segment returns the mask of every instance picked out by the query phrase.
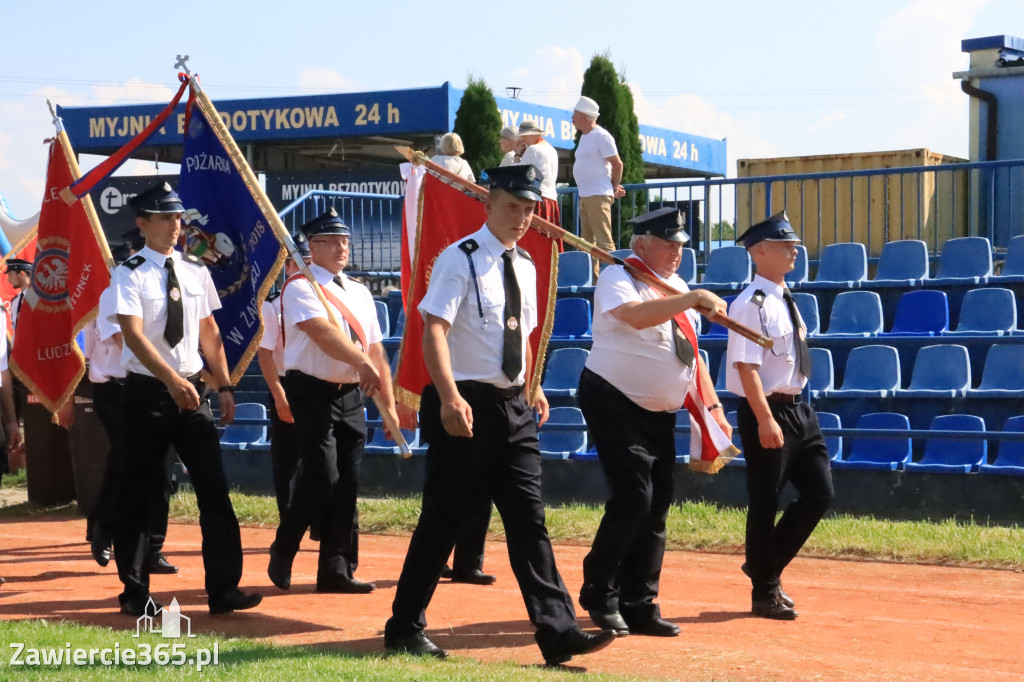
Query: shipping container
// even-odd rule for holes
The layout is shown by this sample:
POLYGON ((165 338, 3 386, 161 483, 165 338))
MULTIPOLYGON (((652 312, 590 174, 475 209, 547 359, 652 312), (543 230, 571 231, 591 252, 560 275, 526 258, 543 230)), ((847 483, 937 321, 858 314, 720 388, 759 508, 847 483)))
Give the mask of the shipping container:
MULTIPOLYGON (((891 173, 820 179, 794 178, 762 183, 742 184, 737 187, 737 234, 769 215, 785 209, 795 230, 800 234, 811 258, 816 258, 822 246, 833 243, 854 241, 865 244, 870 256, 879 256, 884 242, 902 239, 922 239, 936 252, 947 239, 968 235, 968 171, 944 170, 907 173, 891 173), (770 194, 771 211, 766 206, 770 194)), ((772 176, 802 176, 807 174, 930 166, 949 166, 966 160, 932 152, 926 148, 881 152, 737 160, 737 178, 772 176)))

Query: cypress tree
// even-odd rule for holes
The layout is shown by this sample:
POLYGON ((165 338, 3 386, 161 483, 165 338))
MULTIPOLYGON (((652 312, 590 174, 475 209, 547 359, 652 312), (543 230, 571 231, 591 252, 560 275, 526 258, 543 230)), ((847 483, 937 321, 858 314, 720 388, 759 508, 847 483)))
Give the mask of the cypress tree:
POLYGON ((500 147, 499 138, 502 122, 493 93, 484 80, 470 76, 456 115, 454 130, 462 138, 465 148, 464 159, 468 162, 478 179, 482 168, 498 166, 503 155, 500 147))

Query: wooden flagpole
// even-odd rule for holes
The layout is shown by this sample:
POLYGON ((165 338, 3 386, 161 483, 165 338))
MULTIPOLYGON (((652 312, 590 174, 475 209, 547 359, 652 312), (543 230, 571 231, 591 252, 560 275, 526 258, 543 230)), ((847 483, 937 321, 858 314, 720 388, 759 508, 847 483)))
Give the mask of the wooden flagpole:
MULTIPOLYGON (((215 107, 201 87, 197 78, 193 77, 179 55, 179 61, 175 66, 183 70, 190 82, 195 94, 195 103, 203 112, 213 131, 228 152, 244 183, 280 242, 284 245, 289 255, 298 266, 300 271, 312 286, 318 298, 325 308, 332 324, 340 329, 341 321, 333 306, 327 300, 319 284, 297 250, 293 239, 263 190, 245 158, 221 119, 215 107)), ((379 392, 375 392, 372 398, 377 406, 384 424, 391 433, 403 456, 410 457, 412 452, 397 423, 390 418, 379 392)), ((342 334, 343 343, 352 343, 342 334)))
MULTIPOLYGON (((633 278, 641 281, 662 293, 669 296, 683 293, 660 279, 638 269, 589 242, 539 216, 534 215, 530 227, 552 238, 561 239, 579 250, 584 251, 600 262, 622 265, 633 278)), ((396 151, 408 161, 416 165, 423 165, 432 172, 473 194, 482 202, 489 194, 487 189, 465 179, 433 162, 424 154, 408 147, 396 146, 396 151)), ((726 316, 713 315, 707 308, 697 307, 698 312, 719 324, 766 349, 773 348, 773 340, 726 316)))

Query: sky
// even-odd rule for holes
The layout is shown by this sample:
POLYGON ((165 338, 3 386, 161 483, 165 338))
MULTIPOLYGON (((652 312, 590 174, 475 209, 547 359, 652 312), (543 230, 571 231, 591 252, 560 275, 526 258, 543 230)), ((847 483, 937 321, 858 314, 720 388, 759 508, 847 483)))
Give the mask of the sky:
MULTIPOLYGON (((168 101, 176 87, 175 57, 186 53, 212 100, 436 86, 448 81, 461 89, 471 75, 484 79, 499 96, 507 86, 520 86, 523 101, 570 109, 579 96, 583 73, 594 54, 607 52, 633 89, 639 122, 728 141, 728 176, 735 177, 736 159, 917 149, 966 158, 968 149, 968 99, 950 75, 969 66, 960 40, 995 35, 1024 36, 1024 3, 1020 0, 777 0, 588 2, 488 3, 451 0, 447 3, 230 0, 180 5, 118 1, 75 3, 58 1, 6 3, 0 10, 0 190, 14 218, 25 219, 39 210, 45 174, 46 140, 54 132, 46 104, 91 106, 168 101)), ((153 163, 129 162, 120 174, 153 173, 153 163)), ((101 159, 84 156, 83 171, 101 159)))

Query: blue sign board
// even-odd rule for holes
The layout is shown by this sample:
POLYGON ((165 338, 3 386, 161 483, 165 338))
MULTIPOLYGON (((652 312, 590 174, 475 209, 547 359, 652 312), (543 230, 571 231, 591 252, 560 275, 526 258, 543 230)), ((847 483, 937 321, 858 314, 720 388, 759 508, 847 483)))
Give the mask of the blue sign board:
MULTIPOLYGON (((452 130, 463 91, 446 83, 438 87, 358 93, 215 101, 220 116, 239 144, 286 140, 293 141, 346 137, 377 136, 399 137, 410 134, 438 134, 452 130)), ((158 104, 94 107, 57 107, 75 151, 82 153, 107 153, 123 145, 146 127, 165 105, 158 104)), ((724 176, 726 172, 726 141, 641 125, 640 136, 645 162, 710 175, 724 176)), ((571 111, 501 97, 496 99, 503 125, 517 125, 528 119, 537 122, 553 146, 564 150, 573 149, 575 130, 571 122, 571 111)), ((182 145, 185 109, 183 103, 148 143, 157 146, 182 145)))

